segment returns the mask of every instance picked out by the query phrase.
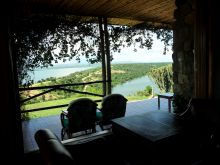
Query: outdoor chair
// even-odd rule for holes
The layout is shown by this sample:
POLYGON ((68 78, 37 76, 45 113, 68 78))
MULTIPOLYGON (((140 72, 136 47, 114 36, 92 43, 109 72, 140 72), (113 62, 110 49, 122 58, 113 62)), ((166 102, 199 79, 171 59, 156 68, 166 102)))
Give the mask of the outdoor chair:
POLYGON ((111 120, 116 118, 123 117, 125 116, 127 101, 127 100, 123 95, 119 94, 111 94, 104 97, 101 104, 101 108, 99 110, 101 114, 96 116, 100 116, 99 122, 98 123, 101 129, 104 130, 105 128, 103 127, 107 126, 110 126, 110 127, 107 128, 111 128, 111 121, 111 120))
POLYGON ((62 126, 61 133, 61 139, 63 140, 66 133, 69 139, 70 138, 71 138, 73 133, 84 131, 86 132, 84 133, 93 132, 91 133, 96 132, 96 128, 95 130, 96 124, 96 117, 97 103, 92 100, 88 98, 78 98, 80 99, 73 100, 73 101, 69 103, 67 110, 61 112, 60 117, 62 126))
POLYGON ((41 129, 37 131, 34 136, 36 141, 39 148, 39 150, 43 159, 43 161, 42 163, 53 165, 59 165, 63 164, 68 165, 72 165, 76 164, 71 154, 61 142, 59 139, 51 130, 47 129, 41 129))
MULTIPOLYGON (((127 155, 124 154, 123 150, 115 148, 120 148, 118 142, 117 144, 115 138, 110 135, 99 137, 101 136, 97 136, 90 138, 86 138, 86 140, 79 140, 78 143, 73 144, 62 142, 60 140, 56 135, 56 134, 49 129, 41 129, 37 130, 34 136, 39 149, 40 157, 38 158, 42 158, 38 164, 53 165, 87 165, 91 164, 100 165, 111 165, 115 164, 120 165, 130 165, 130 162, 126 158, 127 155), (109 160, 109 156, 111 156, 110 158, 109 160), (111 151, 115 150, 114 152, 111 151), (98 153, 98 158, 97 156, 98 153)), ((33 165, 37 163, 32 162, 33 165)))

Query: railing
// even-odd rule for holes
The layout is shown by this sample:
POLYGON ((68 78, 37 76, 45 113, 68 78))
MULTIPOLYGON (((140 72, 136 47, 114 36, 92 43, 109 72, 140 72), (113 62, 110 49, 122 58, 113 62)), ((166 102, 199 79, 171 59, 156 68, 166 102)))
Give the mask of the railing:
MULTIPOLYGON (((45 94, 56 90, 63 90, 65 91, 77 93, 90 95, 93 96, 103 97, 106 95, 104 94, 99 94, 88 92, 84 92, 70 89, 64 88, 66 87, 73 86, 77 86, 93 84, 100 83, 106 83, 109 81, 95 81, 91 82, 81 83, 69 84, 55 85, 49 86, 33 87, 23 88, 19 88, 19 91, 37 90, 46 89, 50 89, 46 91, 45 91, 30 97, 22 100, 20 102, 21 104, 26 102, 30 100, 45 94)), ((25 110, 26 111, 21 111, 21 113, 24 113, 38 111, 51 109, 65 107, 69 105, 67 104, 63 104, 61 105, 51 106, 38 108, 25 110)), ((102 101, 100 100, 94 100, 97 102, 102 101)))

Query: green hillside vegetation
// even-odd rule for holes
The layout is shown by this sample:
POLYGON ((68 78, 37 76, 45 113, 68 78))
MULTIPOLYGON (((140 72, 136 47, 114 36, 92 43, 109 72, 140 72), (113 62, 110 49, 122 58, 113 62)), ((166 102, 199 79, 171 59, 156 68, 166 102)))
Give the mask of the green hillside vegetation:
POLYGON ((111 70, 112 68, 112 85, 113 87, 117 85, 122 84, 133 79, 141 77, 147 75, 148 72, 153 68, 157 68, 169 64, 167 63, 138 63, 134 64, 113 64, 111 70))
MULTIPOLYGON (((111 70, 112 74, 112 87, 116 86, 117 85, 122 84, 133 79, 144 76, 145 75, 153 68, 157 68, 169 64, 167 63, 136 63, 134 64, 113 64, 111 70)), ((42 80, 32 86, 48 86, 66 84, 82 83, 94 81, 101 81, 102 79, 102 74, 101 67, 96 67, 98 68, 94 68, 83 71, 73 73, 67 76, 62 77, 58 78, 52 77, 42 80)), ((37 98, 33 99, 26 103, 26 104, 35 103, 43 101, 62 99, 71 97, 76 94, 74 94, 74 93, 61 90, 57 90, 44 95, 37 98)), ((100 83, 98 84, 83 85, 79 86, 65 87, 66 88, 80 91, 89 92, 100 94, 102 94, 102 84, 100 83)), ((34 91, 27 91, 22 93, 22 97, 25 98, 29 97, 42 92, 46 90, 36 90, 34 91)))
MULTIPOLYGON (((167 65, 171 63, 136 63, 134 64, 112 64, 111 69, 112 83, 112 87, 117 85, 122 84, 133 79, 147 75, 149 71, 153 68, 155 69, 167 65)), ((27 102, 23 105, 22 109, 31 109, 49 106, 53 106, 63 104, 68 104, 72 100, 76 98, 83 97, 89 97, 93 99, 101 99, 101 98, 82 95, 83 94, 77 94, 70 92, 59 90, 57 90, 38 97, 31 100, 27 102)), ((90 69, 78 72, 73 73, 67 76, 56 78, 53 77, 42 80, 32 86, 46 86, 66 84, 70 84, 87 82, 96 81, 101 81, 102 77, 101 66, 96 68, 90 69)), ((99 84, 81 85, 82 86, 64 87, 67 88, 72 89, 80 91, 89 92, 100 94, 102 94, 102 85, 100 82, 99 84)), ((58 114, 62 108, 57 109, 40 111, 31 113, 33 117, 37 117, 52 114, 58 114)), ((42 92, 46 90, 33 90, 32 91, 28 91, 21 93, 21 98, 27 98, 42 92)), ((129 99, 132 100, 142 99, 137 95, 135 96, 130 96, 129 99)), ((143 92, 138 91, 138 93, 143 95, 143 92)))
POLYGON ((158 67, 160 68, 152 68, 148 73, 149 77, 152 78, 159 88, 161 92, 173 92, 173 75, 172 66, 170 63, 169 65, 158 67))

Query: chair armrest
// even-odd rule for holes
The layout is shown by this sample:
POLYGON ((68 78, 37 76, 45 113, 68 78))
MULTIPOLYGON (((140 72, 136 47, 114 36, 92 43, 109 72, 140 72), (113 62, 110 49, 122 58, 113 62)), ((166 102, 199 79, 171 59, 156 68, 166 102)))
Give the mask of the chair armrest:
POLYGON ((38 130, 35 134, 35 139, 38 145, 40 152, 42 155, 46 164, 54 165, 58 165, 63 164, 70 165, 68 164, 74 165, 75 163, 75 162, 71 154, 70 153, 61 142, 55 134, 48 129, 40 129, 42 130, 38 130))
POLYGON ((66 115, 68 114, 68 111, 66 110, 62 110, 62 113, 66 115))

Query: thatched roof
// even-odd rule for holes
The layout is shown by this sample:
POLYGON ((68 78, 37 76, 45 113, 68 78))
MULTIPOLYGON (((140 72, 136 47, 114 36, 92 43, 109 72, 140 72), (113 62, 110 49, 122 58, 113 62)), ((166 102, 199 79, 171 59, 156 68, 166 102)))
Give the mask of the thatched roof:
POLYGON ((17 11, 16 15, 19 15, 23 17, 29 17, 38 14, 46 13, 50 13, 63 14, 61 13, 88 16, 104 16, 108 18, 109 23, 118 24, 131 25, 135 25, 140 23, 145 22, 161 25, 161 24, 170 25, 175 21, 173 15, 175 8, 175 0, 17 0, 17 5, 16 7, 17 11))

